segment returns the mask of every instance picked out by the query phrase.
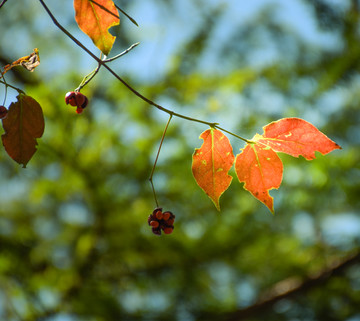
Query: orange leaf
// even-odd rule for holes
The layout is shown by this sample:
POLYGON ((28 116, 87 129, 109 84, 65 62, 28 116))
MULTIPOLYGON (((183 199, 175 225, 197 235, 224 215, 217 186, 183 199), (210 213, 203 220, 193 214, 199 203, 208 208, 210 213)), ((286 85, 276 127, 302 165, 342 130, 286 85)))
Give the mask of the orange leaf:
POLYGON ((283 152, 295 157, 303 156, 305 159, 310 160, 315 158, 315 151, 318 151, 323 154, 326 154, 335 149, 341 149, 340 146, 331 140, 314 126, 307 121, 297 118, 284 118, 269 124, 263 127, 264 131, 264 135, 256 135, 252 140, 270 147, 277 152, 283 152))
POLYGON ((24 168, 28 162, 36 151, 36 147, 37 143, 36 138, 40 138, 44 131, 44 122, 43 113, 40 105, 32 97, 21 94, 17 96, 18 101, 11 104, 6 118, 2 120, 3 126, 5 132, 2 136, 2 141, 6 151, 17 163, 22 164, 24 168))
POLYGON ((262 146, 257 144, 247 144, 240 154, 236 155, 235 166, 235 171, 240 182, 244 182, 244 188, 252 194, 256 198, 265 204, 269 209, 274 214, 273 199, 269 194, 269 190, 279 188, 282 180, 283 169, 283 165, 277 154, 271 148, 262 146))
POLYGON ((204 140, 203 144, 200 149, 196 149, 193 155, 192 168, 193 175, 197 183, 212 200, 218 210, 220 210, 219 199, 222 194, 229 186, 233 178, 228 173, 234 162, 234 157, 231 144, 226 136, 220 131, 212 128, 203 132, 199 137, 204 140))
POLYGON ((98 48, 102 51, 104 55, 108 55, 112 47, 116 37, 112 36, 108 31, 109 28, 116 25, 119 25, 120 21, 117 10, 112 0, 74 0, 75 16, 76 21, 81 30, 90 37, 96 46, 98 48))

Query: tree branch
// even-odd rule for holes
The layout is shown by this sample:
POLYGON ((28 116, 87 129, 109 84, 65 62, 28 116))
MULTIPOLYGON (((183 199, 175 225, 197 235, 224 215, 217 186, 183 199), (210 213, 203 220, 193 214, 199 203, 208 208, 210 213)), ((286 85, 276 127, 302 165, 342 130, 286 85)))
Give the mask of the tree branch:
POLYGON ((309 275, 304 279, 297 277, 291 277, 283 280, 277 283, 271 288, 260 296, 257 302, 249 307, 232 312, 226 313, 199 313, 197 320, 206 320, 237 321, 242 320, 245 318, 253 317, 268 310, 277 302, 283 299, 292 297, 311 290, 329 281, 332 276, 342 274, 349 267, 360 262, 360 251, 349 256, 341 261, 338 259, 318 273, 314 275, 309 275))
POLYGON ((170 110, 156 103, 148 98, 144 96, 132 87, 117 74, 106 64, 107 60, 102 60, 97 57, 87 48, 69 32, 59 23, 50 10, 46 5, 43 0, 39 0, 42 5, 47 13, 50 17, 56 26, 72 40, 88 54, 102 66, 105 68, 117 79, 125 86, 134 94, 147 103, 166 113, 170 115, 190 121, 201 123, 214 128, 225 131, 230 134, 248 143, 252 142, 247 139, 221 128, 218 123, 210 122, 180 114, 170 110))

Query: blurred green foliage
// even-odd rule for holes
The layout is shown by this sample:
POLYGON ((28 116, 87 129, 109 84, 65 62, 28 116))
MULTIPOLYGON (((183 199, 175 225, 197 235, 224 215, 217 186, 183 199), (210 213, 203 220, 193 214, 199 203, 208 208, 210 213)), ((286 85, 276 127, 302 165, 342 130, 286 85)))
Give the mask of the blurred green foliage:
MULTIPOLYGON (((118 36, 114 55, 143 37, 141 45, 110 66, 147 97, 175 111, 205 120, 218 122, 224 127, 249 139, 266 124, 283 117, 301 117, 311 122, 344 148, 311 161, 281 155, 284 165, 284 180, 279 190, 271 192, 275 199, 275 216, 243 189, 234 176, 233 183, 220 200, 222 212, 218 213, 212 203, 196 184, 191 173, 191 153, 202 144, 198 137, 205 126, 174 118, 167 133, 154 178, 160 205, 177 216, 173 235, 156 237, 147 225, 147 217, 155 206, 148 178, 151 171, 167 116, 138 99, 103 69, 83 91, 91 102, 83 114, 77 115, 72 108, 64 104, 64 95, 78 86, 83 76, 97 65, 54 26, 37 1, 8 1, 0 10, 0 60, 4 65, 36 47, 40 48, 41 64, 32 75, 21 69, 7 76, 7 81, 20 87, 41 104, 46 120, 45 134, 39 141, 38 151, 25 169, 15 164, 2 150, 0 161, 0 320, 100 321, 133 320, 239 320, 242 312, 283 286, 321 279, 271 304, 258 306, 241 319, 250 320, 360 320, 360 260, 332 274, 323 272, 360 250, 360 151, 359 3, 355 0, 337 1, 316 0, 263 2, 251 6, 235 1, 135 1, 124 1, 119 5, 139 22, 141 28, 136 28, 123 17, 121 27, 113 31, 118 36), (292 7, 300 9, 300 21, 290 25, 292 7), (242 12, 242 19, 234 19, 236 12, 242 12), (177 40, 170 46, 171 37, 177 40)), ((93 50, 73 21, 72 2, 48 3, 63 25, 93 50)), ((245 145, 233 137, 229 137, 236 153, 245 145)), ((16 93, 8 92, 7 105, 16 93)))

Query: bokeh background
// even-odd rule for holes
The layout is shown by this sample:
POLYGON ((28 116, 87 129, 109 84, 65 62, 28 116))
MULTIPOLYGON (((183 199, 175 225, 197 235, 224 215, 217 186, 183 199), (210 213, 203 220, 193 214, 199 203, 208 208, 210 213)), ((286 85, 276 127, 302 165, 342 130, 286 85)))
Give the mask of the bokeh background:
MULTIPOLYGON (((191 154, 203 142, 197 138, 207 126, 174 118, 167 134, 154 177, 160 206, 176 215, 174 234, 159 237, 152 234, 146 220, 155 205, 148 179, 168 116, 138 99, 104 69, 82 91, 91 102, 81 116, 64 103, 64 95, 78 86, 84 76, 96 67, 96 62, 57 29, 37 0, 6 1, 0 12, 0 63, 4 65, 39 48, 42 62, 33 74, 19 67, 6 74, 7 81, 23 90, 42 105, 46 121, 45 134, 39 141, 38 151, 25 169, 11 160, 3 149, 0 153, 0 320, 21 321, 209 320, 337 320, 360 321, 360 107, 360 2, 356 0, 182 0, 114 1, 138 22, 138 28, 122 15, 120 26, 110 29, 117 39, 111 55, 117 54, 140 40, 140 45, 110 65, 117 73, 147 97, 176 112, 221 124, 225 128, 247 138, 262 132, 262 126, 284 117, 300 117, 312 123, 344 148, 310 161, 283 155, 284 175, 282 186, 270 193, 275 199, 275 215, 243 189, 232 169, 233 183, 222 197, 220 214, 196 184, 191 174, 191 154)), ((97 55, 97 50, 74 23, 73 1, 45 1, 61 24, 97 55)), ((236 154, 245 144, 229 136, 236 154)), ((9 88, 5 105, 10 105, 17 93, 9 88)), ((0 86, 0 102, 4 100, 4 86, 0 86)))

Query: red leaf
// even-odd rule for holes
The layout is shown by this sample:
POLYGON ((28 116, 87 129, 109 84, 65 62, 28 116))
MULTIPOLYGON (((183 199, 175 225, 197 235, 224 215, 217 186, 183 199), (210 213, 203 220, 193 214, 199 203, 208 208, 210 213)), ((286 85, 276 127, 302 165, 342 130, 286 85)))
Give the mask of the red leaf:
POLYGON ((75 20, 82 31, 90 37, 96 46, 102 51, 104 55, 108 55, 112 47, 116 37, 112 36, 108 31, 109 28, 116 25, 119 25, 120 21, 117 10, 112 0, 74 0, 75 16, 75 20))
POLYGON ((17 163, 22 164, 24 168, 28 162, 36 151, 36 147, 37 143, 36 138, 40 138, 44 131, 44 122, 43 113, 40 105, 32 98, 21 93, 17 98, 17 102, 11 104, 6 118, 2 120, 3 126, 5 132, 2 136, 2 141, 6 151, 17 163))
POLYGON ((263 127, 264 133, 263 135, 256 135, 252 140, 270 147, 277 152, 283 152, 295 157, 303 156, 305 159, 310 160, 315 158, 315 151, 317 151, 324 155, 336 149, 341 149, 340 146, 331 140, 314 126, 307 121, 297 118, 284 118, 269 124, 263 127))
POLYGON ((232 178, 228 173, 234 162, 234 157, 231 144, 226 136, 220 131, 212 128, 203 132, 199 137, 204 140, 203 144, 200 149, 196 149, 193 155, 192 170, 194 177, 197 183, 211 199, 214 203, 217 209, 220 210, 219 199, 222 194, 229 186, 231 184, 232 178))
POLYGON ((283 165, 277 154, 271 148, 262 146, 258 144, 247 144, 240 154, 236 155, 235 166, 236 173, 240 182, 244 182, 244 188, 252 194, 256 198, 265 204, 269 208, 272 213, 274 212, 273 199, 269 194, 269 190, 279 188, 282 180, 283 169, 283 165))

